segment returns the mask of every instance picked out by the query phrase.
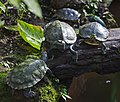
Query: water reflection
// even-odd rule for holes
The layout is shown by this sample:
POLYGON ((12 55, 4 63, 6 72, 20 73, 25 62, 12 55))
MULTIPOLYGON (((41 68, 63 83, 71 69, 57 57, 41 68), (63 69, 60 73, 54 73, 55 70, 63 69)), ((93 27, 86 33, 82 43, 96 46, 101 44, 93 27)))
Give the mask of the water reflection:
POLYGON ((72 98, 72 100, 68 100, 67 102, 120 102, 120 73, 109 74, 105 75, 100 75, 94 72, 90 72, 92 73, 88 73, 78 76, 80 77, 74 77, 71 85, 69 89, 69 94, 72 98))

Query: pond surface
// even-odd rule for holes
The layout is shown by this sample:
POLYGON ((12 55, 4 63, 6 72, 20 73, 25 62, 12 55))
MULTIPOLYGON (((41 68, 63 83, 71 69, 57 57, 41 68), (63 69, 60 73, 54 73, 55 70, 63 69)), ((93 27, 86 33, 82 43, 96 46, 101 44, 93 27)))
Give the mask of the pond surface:
POLYGON ((118 72, 116 73, 104 75, 100 75, 94 72, 90 72, 92 73, 88 73, 78 76, 80 77, 74 77, 71 85, 69 89, 69 96, 73 97, 72 98, 72 100, 68 100, 67 102, 120 102, 120 71, 118 74, 118 72))

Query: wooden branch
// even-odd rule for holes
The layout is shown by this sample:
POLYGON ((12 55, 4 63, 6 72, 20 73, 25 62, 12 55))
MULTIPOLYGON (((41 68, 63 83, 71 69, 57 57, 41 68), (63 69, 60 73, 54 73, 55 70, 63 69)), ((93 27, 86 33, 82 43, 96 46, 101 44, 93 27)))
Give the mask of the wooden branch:
POLYGON ((73 59, 73 55, 68 51, 67 51, 63 53, 58 57, 52 60, 47 62, 48 65, 51 69, 55 75, 61 79, 71 79, 72 77, 80 75, 81 73, 90 72, 97 72, 102 74, 112 72, 119 71, 120 69, 120 36, 120 28, 115 28, 117 29, 112 29, 111 28, 109 37, 106 42, 104 42, 107 48, 107 50, 105 54, 103 52, 102 47, 91 46, 86 44, 80 44, 82 45, 78 48, 79 56, 78 60, 76 63, 73 59))

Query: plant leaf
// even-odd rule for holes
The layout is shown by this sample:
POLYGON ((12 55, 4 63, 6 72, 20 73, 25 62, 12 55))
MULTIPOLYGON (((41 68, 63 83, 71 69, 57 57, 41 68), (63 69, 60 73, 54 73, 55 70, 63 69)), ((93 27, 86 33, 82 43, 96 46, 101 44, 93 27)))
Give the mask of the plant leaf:
POLYGON ((16 7, 19 8, 19 4, 21 0, 9 0, 10 3, 16 7))
POLYGON ((16 25, 8 25, 10 26, 5 26, 3 27, 9 30, 17 31, 18 30, 18 26, 16 25))
POLYGON ((62 98, 66 101, 66 97, 63 95, 62 94, 62 98))
POLYGON ((61 93, 63 98, 63 96, 69 99, 72 99, 70 96, 64 93, 61 93))
POLYGON ((5 22, 6 21, 2 20, 4 21, 0 20, 0 27, 4 27, 3 26, 5 22))
POLYGON ((27 42, 33 47, 39 50, 40 50, 40 47, 43 40, 44 42, 45 38, 43 33, 43 29, 39 26, 37 26, 30 24, 29 24, 21 20, 18 20, 18 30, 22 38, 27 42))
POLYGON ((4 4, 1 2, 0 3, 0 8, 4 13, 6 9, 6 8, 4 4))
POLYGON ((39 4, 37 0, 23 0, 24 3, 28 6, 29 10, 37 16, 41 18, 42 18, 42 12, 39 4))

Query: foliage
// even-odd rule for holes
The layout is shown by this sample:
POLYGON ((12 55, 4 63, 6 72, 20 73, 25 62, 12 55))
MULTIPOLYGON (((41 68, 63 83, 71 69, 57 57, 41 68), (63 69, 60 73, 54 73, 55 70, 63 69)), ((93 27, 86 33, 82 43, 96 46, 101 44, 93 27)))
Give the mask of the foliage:
POLYGON ((43 30, 40 26, 36 26, 32 25, 20 20, 18 20, 18 30, 22 38, 32 46, 37 49, 40 50, 40 48, 42 41, 44 41, 45 40, 43 32, 43 30))
POLYGON ((7 0, 16 7, 19 8, 19 5, 21 0, 7 0))
POLYGON ((67 93, 67 88, 65 86, 61 85, 59 87, 59 93, 64 100, 66 101, 68 99, 72 99, 67 93))
POLYGON ((88 0, 86 3, 86 4, 83 9, 83 11, 84 9, 87 13, 96 15, 98 9, 98 5, 100 1, 98 0, 88 0))
POLYGON ((49 84, 45 84, 41 86, 43 87, 39 87, 40 94, 41 93, 42 93, 39 97, 39 99, 43 99, 39 102, 45 102, 43 101, 48 102, 58 102, 61 97, 66 101, 67 98, 71 99, 71 97, 67 95, 67 89, 64 85, 60 84, 58 79, 56 78, 51 78, 48 80, 49 84))
POLYGON ((112 0, 86 0, 86 4, 83 6, 82 11, 84 16, 91 14, 96 15, 102 19, 104 21, 107 26, 107 28, 116 27, 117 27, 117 23, 114 18, 114 17, 109 11, 108 7, 110 4, 112 0))
POLYGON ((4 13, 6 9, 6 8, 4 4, 1 2, 0 3, 0 8, 4 13))
POLYGON ((28 7, 29 10, 37 16, 41 18, 42 18, 42 12, 40 7, 37 1, 38 0, 9 0, 11 3, 12 4, 18 8, 19 8, 20 4, 21 1, 25 3, 28 7))

